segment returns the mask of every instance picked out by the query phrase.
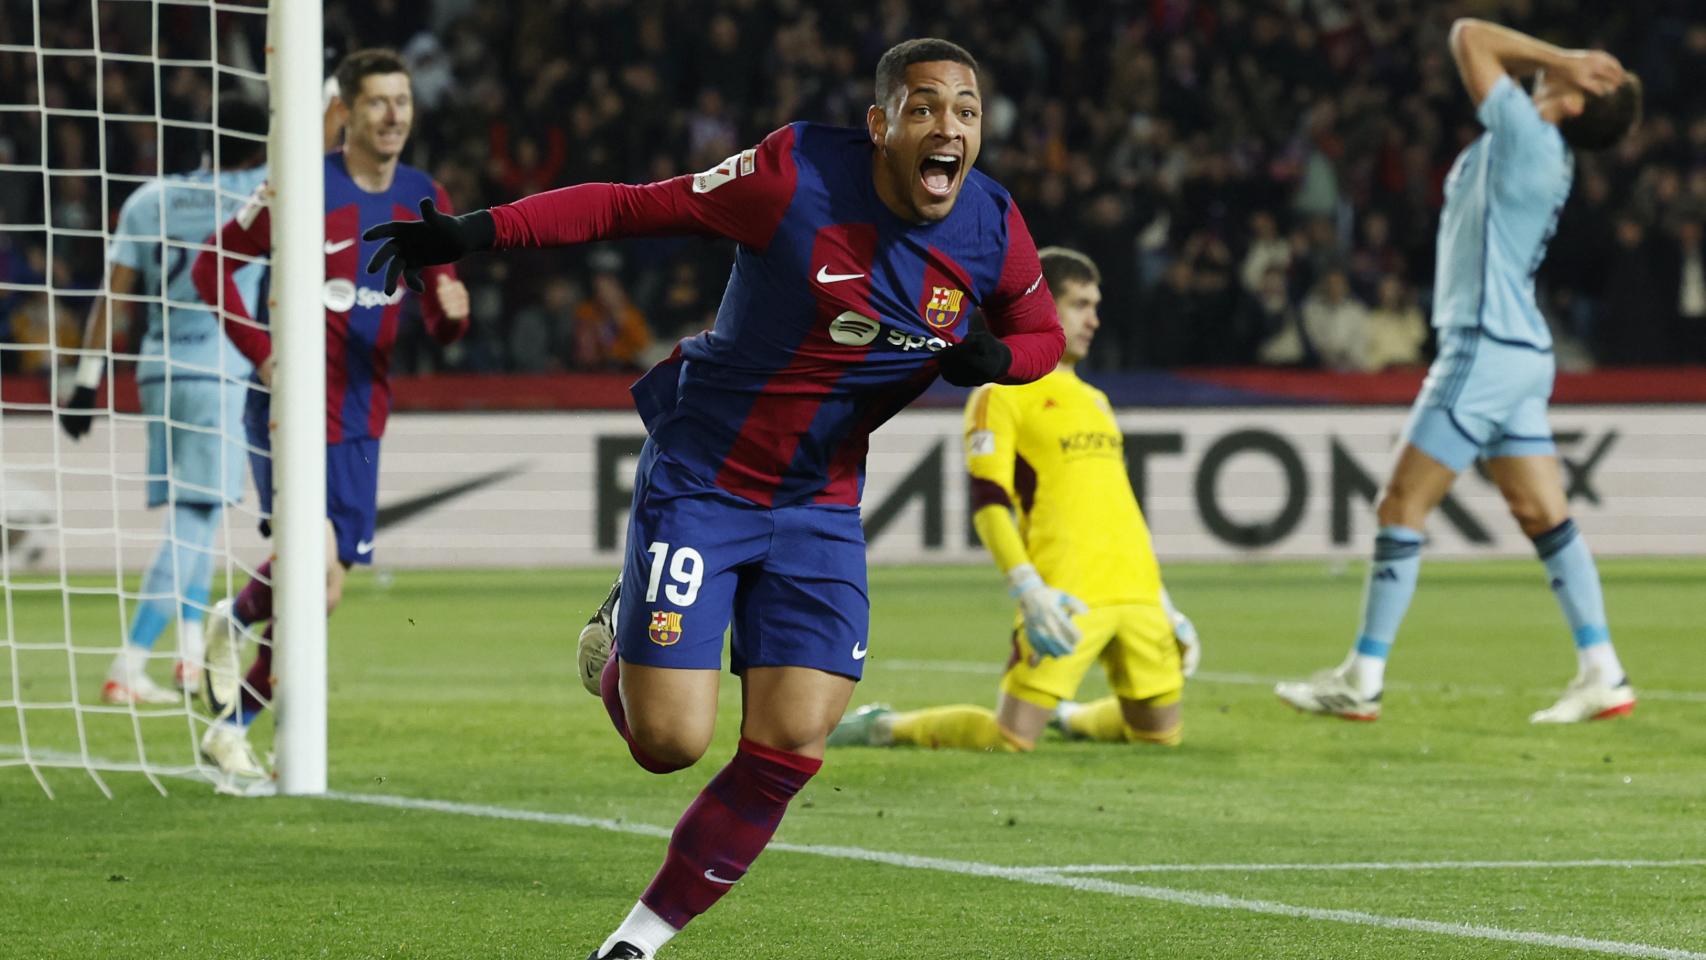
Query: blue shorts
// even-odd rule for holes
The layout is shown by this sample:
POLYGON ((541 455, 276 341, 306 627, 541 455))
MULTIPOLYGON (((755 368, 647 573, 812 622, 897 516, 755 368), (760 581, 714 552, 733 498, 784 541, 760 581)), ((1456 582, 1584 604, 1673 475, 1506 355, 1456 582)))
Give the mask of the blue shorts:
POLYGON ((647 440, 636 474, 616 632, 620 660, 648 666, 714 670, 720 668, 724 633, 731 627, 731 670, 739 675, 748 667, 799 666, 859 679, 867 649, 869 614, 864 537, 857 508, 810 503, 769 509, 700 483, 647 440))
MULTIPOLYGON (((377 513, 377 492, 380 441, 374 438, 362 438, 326 445, 327 484, 327 514, 335 534, 339 560, 345 565, 370 564, 373 558, 377 513)), ((263 534, 270 536, 270 518, 273 508, 272 460, 270 453, 269 412, 266 393, 255 390, 244 414, 250 449, 250 463, 263 517, 260 526, 263 534)))
POLYGON ((1405 428, 1404 439, 1452 471, 1461 473, 1477 459, 1557 454, 1547 413, 1555 372, 1553 353, 1491 340, 1474 328, 1448 328, 1440 331, 1440 352, 1429 372, 1405 428))
POLYGON ((142 413, 154 418, 147 423, 148 457, 147 506, 156 507, 169 502, 211 505, 233 504, 242 500, 244 452, 242 424, 246 386, 216 378, 178 376, 169 383, 159 379, 138 383, 142 413))

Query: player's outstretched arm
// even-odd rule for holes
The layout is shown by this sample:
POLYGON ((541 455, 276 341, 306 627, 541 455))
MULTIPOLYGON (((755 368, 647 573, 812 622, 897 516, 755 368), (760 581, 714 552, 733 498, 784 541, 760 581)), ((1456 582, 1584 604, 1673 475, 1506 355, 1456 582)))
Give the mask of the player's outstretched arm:
POLYGON ((1591 94, 1600 95, 1612 92, 1623 80, 1623 68, 1616 58, 1602 51, 1564 49, 1503 26, 1483 20, 1465 18, 1455 21, 1448 38, 1451 51, 1466 89, 1478 107, 1502 76, 1522 78, 1543 70, 1561 73, 1574 85, 1591 94))
MULTIPOLYGON (((128 311, 131 305, 127 300, 112 300, 113 295, 124 296, 134 293, 138 285, 138 272, 125 264, 113 263, 110 268, 106 294, 95 297, 85 324, 82 348, 87 351, 104 351, 108 343, 108 309, 128 311)), ((92 427, 92 415, 88 412, 96 406, 98 389, 106 373, 107 362, 104 356, 85 354, 78 363, 75 389, 59 419, 60 426, 74 440, 80 439, 92 427)))
POLYGON ((369 273, 386 272, 386 293, 394 292, 398 276, 419 292, 423 287, 419 272, 427 266, 451 263, 473 252, 521 247, 553 247, 626 237, 691 234, 724 237, 755 249, 764 249, 779 225, 794 191, 793 129, 785 126, 769 135, 758 147, 740 153, 704 173, 640 185, 602 183, 582 184, 536 194, 508 204, 452 217, 423 201, 421 221, 394 221, 369 229, 363 239, 386 241, 367 264, 369 273))

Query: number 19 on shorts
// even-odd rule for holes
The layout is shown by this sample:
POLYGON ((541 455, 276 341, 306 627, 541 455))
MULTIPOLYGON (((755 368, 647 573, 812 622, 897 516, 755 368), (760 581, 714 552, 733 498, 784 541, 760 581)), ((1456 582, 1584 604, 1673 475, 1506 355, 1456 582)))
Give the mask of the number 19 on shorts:
POLYGON ((657 602, 661 586, 664 597, 669 603, 679 607, 691 606, 697 598, 704 576, 704 564, 701 554, 692 547, 675 547, 660 541, 654 541, 646 548, 652 557, 649 580, 645 599, 648 603, 657 602), (667 566, 669 583, 662 582, 667 566))

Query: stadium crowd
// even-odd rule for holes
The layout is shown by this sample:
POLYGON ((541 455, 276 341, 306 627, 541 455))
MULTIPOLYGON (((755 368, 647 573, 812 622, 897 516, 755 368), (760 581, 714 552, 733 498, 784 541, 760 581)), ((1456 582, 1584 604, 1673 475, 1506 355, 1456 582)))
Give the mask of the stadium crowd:
MULTIPOLYGON (((1131 0, 941 0, 935 3, 820 4, 797 0, 547 0, 522 4, 448 0, 326 0, 328 57, 365 45, 393 45, 411 62, 418 107, 407 161, 432 171, 462 210, 584 180, 644 181, 708 168, 791 119, 862 125, 876 56, 908 35, 948 36, 972 49, 984 65, 984 144, 979 166, 1013 190, 1039 243, 1076 246, 1103 265, 1104 329, 1087 364, 1094 369, 1260 364, 1368 371, 1426 361, 1434 230, 1452 158, 1479 130, 1448 53, 1445 35, 1454 16, 1483 15, 1569 46, 1595 40, 1644 78, 1647 116, 1637 136, 1609 155, 1580 156, 1575 187, 1539 280, 1564 367, 1706 361, 1706 112, 1684 94, 1706 82, 1706 19, 1685 0, 1628 0, 1613 7, 1562 0, 1131 0)), ((471 261, 466 267, 476 326, 466 341, 441 349, 413 323, 396 356, 396 372, 636 369, 712 321, 731 257, 725 244, 671 238, 471 261)), ((46 213, 40 175, 0 173, 0 223, 100 227, 101 189, 94 177, 56 177, 46 213)), ((50 266, 38 234, 0 229, 0 281, 39 282, 50 269, 60 290, 99 284, 99 246, 60 237, 50 266)), ((194 166, 149 123, 109 124, 100 151, 109 172, 146 173, 194 166)), ((55 312, 69 345, 81 320, 75 302, 51 312, 43 296, 0 290, 0 340, 45 342, 55 312)), ((46 71, 50 105, 95 106, 93 61, 55 56, 46 71)), ((48 125, 49 156, 54 166, 94 166, 98 129, 71 118, 48 125)), ((185 67, 160 72, 163 108, 203 117, 209 101, 207 72, 185 67)), ((110 68, 100 80, 105 109, 152 113, 152 79, 110 68)), ((40 162, 40 127, 0 114, 0 164, 40 162)), ((36 102, 34 57, 0 53, 0 85, 10 102, 36 102)), ((83 19, 43 20, 53 44, 88 47, 87 3, 83 19)), ((260 58, 254 36, 226 42, 222 59, 260 58)), ((30 42, 28 24, 0 22, 0 43, 30 42)))

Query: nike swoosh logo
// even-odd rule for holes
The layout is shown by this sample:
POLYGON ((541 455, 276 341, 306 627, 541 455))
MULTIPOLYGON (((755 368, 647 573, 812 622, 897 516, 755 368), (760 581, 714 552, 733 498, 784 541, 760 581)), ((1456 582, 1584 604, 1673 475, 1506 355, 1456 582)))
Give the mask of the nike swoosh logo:
POLYGON ((820 283, 826 284, 861 278, 866 275, 862 273, 846 274, 829 274, 827 265, 820 267, 815 279, 820 283))
POLYGON ((529 461, 497 470, 442 488, 379 507, 376 518, 376 530, 384 530, 415 516, 426 512, 456 498, 522 474, 532 465, 529 461))
POLYGON ((355 242, 354 238, 338 242, 326 241, 324 247, 324 251, 326 255, 332 255, 352 246, 355 242))
POLYGON ((371 553, 375 547, 372 541, 359 541, 356 546, 356 550, 358 554, 365 555, 371 553))
POLYGON ((734 879, 726 879, 716 876, 713 869, 706 869, 704 873, 705 878, 715 883, 726 885, 732 885, 738 881, 734 879))
POLYGON ((855 646, 852 652, 852 656, 856 661, 864 659, 868 651, 868 645, 864 641, 855 646))

